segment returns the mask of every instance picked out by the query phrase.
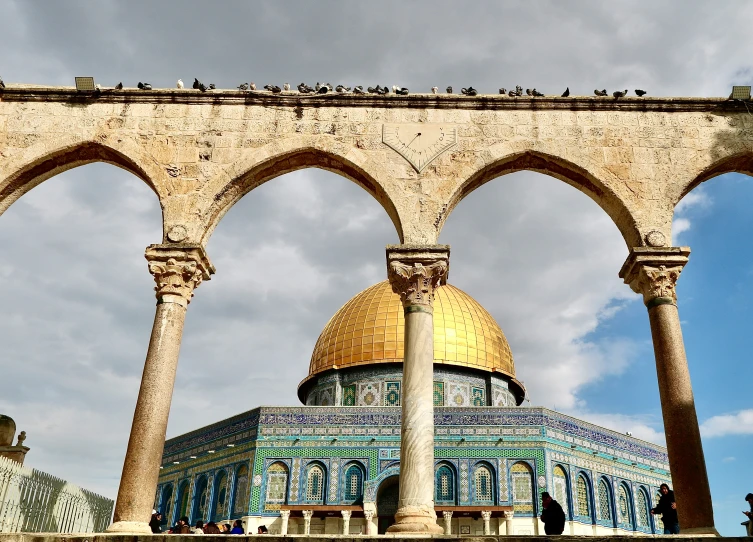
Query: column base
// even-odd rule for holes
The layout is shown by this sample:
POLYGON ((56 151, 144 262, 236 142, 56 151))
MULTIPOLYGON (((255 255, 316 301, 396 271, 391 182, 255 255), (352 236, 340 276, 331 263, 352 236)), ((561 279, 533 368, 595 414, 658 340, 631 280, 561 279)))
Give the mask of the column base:
POLYGON ((106 533, 125 534, 152 534, 152 531, 148 524, 144 522, 128 521, 117 521, 110 525, 105 531, 106 533))
POLYGON ((387 533, 396 533, 406 534, 410 533, 419 534, 444 534, 444 529, 436 523, 436 516, 423 507, 408 506, 399 510, 395 515, 396 523, 392 525, 387 529, 387 533))
POLYGON ((699 527, 695 528, 689 528, 685 529, 681 528, 680 535, 687 535, 709 537, 719 537, 721 536, 715 528, 716 527, 699 527))

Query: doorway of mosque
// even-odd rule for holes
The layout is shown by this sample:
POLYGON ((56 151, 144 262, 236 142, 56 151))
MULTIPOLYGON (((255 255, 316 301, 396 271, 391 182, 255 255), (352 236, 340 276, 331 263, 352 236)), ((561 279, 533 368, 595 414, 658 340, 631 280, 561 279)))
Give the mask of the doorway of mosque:
POLYGON ((395 523, 395 514, 398 508, 399 490, 399 476, 391 476, 383 481, 379 488, 376 502, 378 518, 378 534, 385 534, 388 528, 395 523))

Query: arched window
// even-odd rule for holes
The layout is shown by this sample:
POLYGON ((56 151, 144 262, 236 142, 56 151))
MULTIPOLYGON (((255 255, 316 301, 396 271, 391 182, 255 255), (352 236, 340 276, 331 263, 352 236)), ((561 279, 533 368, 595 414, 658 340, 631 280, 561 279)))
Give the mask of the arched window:
POLYGON ((178 500, 179 505, 175 515, 172 519, 171 524, 176 523, 179 518, 187 516, 189 512, 190 486, 187 480, 181 483, 179 487, 178 500))
POLYGON ((310 503, 323 503, 324 499, 325 479, 325 473, 323 467, 318 464, 313 464, 307 469, 306 484, 306 501, 310 503))
POLYGON ((475 502, 493 504, 494 500, 494 496, 492 479, 493 479, 491 469, 484 464, 477 466, 474 472, 475 498, 475 502))
POLYGON ((249 506, 249 468, 245 465, 241 465, 236 471, 234 492, 233 495, 233 516, 241 515, 245 515, 249 506))
POLYGON ((288 470, 286 465, 282 463, 274 463, 267 468, 267 480, 266 503, 286 504, 288 474, 288 470))
POLYGON ((561 506, 565 514, 566 518, 569 518, 569 508, 568 504, 569 498, 568 484, 567 481, 568 476, 562 466, 558 465, 554 467, 552 472, 553 476, 553 486, 554 498, 561 506))
POLYGON ((358 465, 352 465, 345 471, 344 486, 344 499, 349 503, 353 503, 362 499, 363 477, 363 472, 358 465))
POLYGON ((636 500, 636 518, 637 526, 642 529, 649 529, 650 525, 649 516, 649 511, 650 507, 648 503, 648 495, 644 489, 640 488, 637 493, 636 500))
POLYGON ((589 487, 585 478, 582 474, 578 476, 576 484, 577 492, 577 515, 584 517, 591 517, 589 487))
POLYGON ((601 479, 598 484, 598 520, 605 522, 612 522, 611 505, 611 494, 607 482, 603 479, 601 479))
POLYGON ((197 479, 195 487, 193 512, 191 520, 195 521, 198 520, 207 521, 209 502, 210 489, 207 477, 204 474, 197 479))
POLYGON ((162 490, 160 503, 159 510, 162 515, 161 525, 165 525, 169 524, 173 506, 173 484, 167 484, 162 490))
POLYGON ((633 530, 633 518, 630 494, 628 487, 624 484, 619 484, 618 495, 619 524, 624 528, 629 530, 633 530))
POLYGON ((450 503, 454 504, 455 500, 455 485, 454 474, 451 468, 447 465, 441 465, 436 471, 436 482, 435 486, 436 500, 437 503, 450 503))
POLYGON ((514 512, 529 516, 534 514, 533 495, 533 472, 530 466, 524 462, 514 463, 511 469, 511 475, 513 494, 513 502, 514 512))
POLYGON ((216 475, 215 484, 213 510, 212 516, 215 521, 217 520, 226 519, 228 516, 229 494, 228 487, 229 479, 226 471, 222 470, 216 475))

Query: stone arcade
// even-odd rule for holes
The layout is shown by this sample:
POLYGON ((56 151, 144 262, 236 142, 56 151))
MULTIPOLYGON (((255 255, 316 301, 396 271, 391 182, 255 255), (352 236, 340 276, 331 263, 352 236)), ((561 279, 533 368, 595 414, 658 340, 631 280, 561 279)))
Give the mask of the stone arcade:
POLYGON ((163 240, 145 251, 157 285, 158 302, 111 532, 145 532, 157 485, 184 318, 195 288, 215 271, 203 247, 222 216, 240 197, 272 178, 297 169, 316 166, 346 176, 372 194, 391 217, 402 245, 388 248, 388 278, 403 302, 406 318, 400 454, 400 491, 393 530, 400 532, 436 532, 433 443, 432 308, 434 290, 445 280, 449 264, 447 247, 435 244, 447 216, 469 192, 500 175, 525 169, 551 174, 590 196, 611 217, 625 239, 628 256, 620 275, 633 290, 643 295, 651 325, 672 480, 677 493, 681 524, 685 534, 715 534, 711 500, 678 314, 674 287, 690 251, 671 244, 672 211, 683 196, 703 181, 728 171, 753 171, 752 118, 741 104, 723 99, 600 98, 588 97, 549 98, 433 95, 389 96, 302 96, 293 92, 272 95, 264 92, 167 90, 105 90, 95 97, 71 89, 9 85, 0 93, 0 214, 31 188, 62 171, 94 161, 110 162, 136 174, 155 191, 163 210, 163 240))

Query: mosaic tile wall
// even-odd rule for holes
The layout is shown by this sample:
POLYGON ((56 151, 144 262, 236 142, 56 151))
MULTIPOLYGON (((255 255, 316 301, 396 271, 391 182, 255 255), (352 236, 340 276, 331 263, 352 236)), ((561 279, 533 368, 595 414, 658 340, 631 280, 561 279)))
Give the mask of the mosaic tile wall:
MULTIPOLYGON (((327 373, 317 379, 306 395, 305 402, 306 406, 331 406, 340 404, 344 406, 399 406, 399 390, 402 380, 402 371, 400 366, 379 368, 357 369, 327 373), (336 397, 340 397, 339 404, 336 397)), ((435 367, 434 374, 434 406, 516 406, 516 400, 503 377, 493 374, 484 376, 459 369, 447 369, 435 367)))
MULTIPOLYGON (((489 467, 496 482, 495 501, 499 504, 514 504, 516 489, 513 466, 524 461, 531 469, 531 485, 534 491, 527 504, 518 501, 516 515, 537 514, 541 491, 554 491, 553 471, 566 473, 567 512, 575 521, 592 522, 648 533, 656 529, 652 517, 646 518, 645 506, 651 506, 659 484, 668 481, 665 449, 543 408, 467 408, 439 407, 435 408, 436 460, 452 464, 457 474, 455 495, 458 505, 473 505, 475 496, 473 473, 480 461, 489 467), (591 517, 578 515, 579 500, 572 490, 579 475, 586 478, 591 517), (603 515, 598 496, 598 480, 607 480, 610 494, 609 519, 597 519, 603 515)), ((278 515, 279 504, 265 502, 269 467, 274 464, 285 465, 287 503, 301 503, 306 491, 305 473, 308 464, 318 460, 325 472, 323 501, 328 504, 345 504, 345 474, 351 463, 363 467, 363 494, 366 499, 375 494, 382 479, 399 471, 400 407, 349 408, 345 407, 263 407, 167 441, 156 505, 169 488, 188 487, 192 496, 199 478, 208 477, 206 505, 197 512, 212 517, 217 513, 220 487, 229 489, 233 500, 222 504, 220 511, 230 518, 246 515, 278 515), (250 490, 245 503, 238 503, 237 469, 244 464, 250 469, 250 490)), ((400 386, 382 387, 383 400, 389 392, 399 401, 400 386)), ((175 511, 179 504, 177 492, 172 495, 171 505, 175 511)), ((561 474, 557 491, 563 491, 561 474)))

